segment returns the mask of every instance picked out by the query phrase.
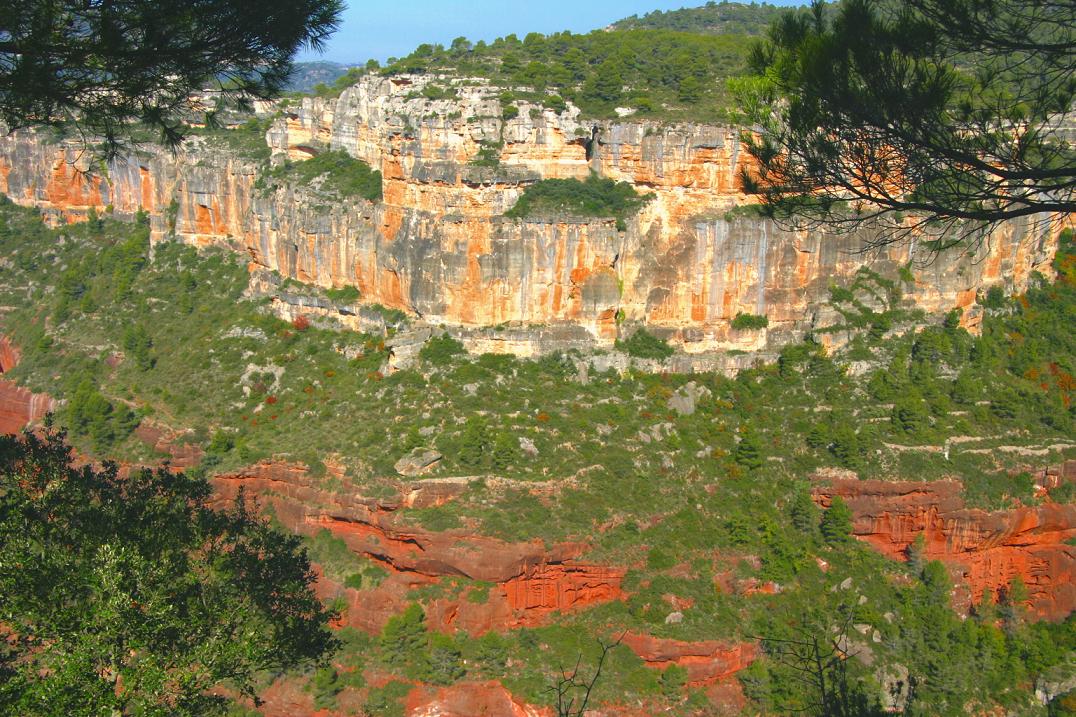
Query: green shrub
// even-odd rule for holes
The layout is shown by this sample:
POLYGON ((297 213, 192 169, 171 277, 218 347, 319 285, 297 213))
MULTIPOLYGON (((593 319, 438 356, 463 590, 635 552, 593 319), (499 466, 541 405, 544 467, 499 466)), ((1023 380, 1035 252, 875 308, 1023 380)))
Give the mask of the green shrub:
POLYGON ((734 330, 758 330, 768 327, 768 318, 764 316, 741 312, 736 315, 732 321, 731 325, 734 330))
POLYGON ((627 339, 623 341, 617 339, 614 345, 619 350, 638 358, 663 360, 674 354, 674 349, 665 341, 654 336, 641 327, 627 339))
POLYGON ((265 171, 259 181, 268 182, 275 180, 298 185, 307 185, 315 179, 324 176, 324 180, 321 186, 323 190, 331 190, 344 197, 361 197, 370 201, 379 201, 382 197, 382 176, 380 171, 374 170, 364 161, 356 159, 343 150, 328 150, 304 161, 290 162, 265 171))
POLYGON ((360 293, 356 287, 352 286, 345 286, 338 288, 333 288, 326 290, 325 294, 328 299, 334 302, 344 304, 352 304, 358 301, 360 297, 360 293))
POLYGON ((466 353, 463 343, 444 333, 443 335, 431 337, 420 350, 419 355, 422 360, 438 366, 444 366, 450 364, 454 357, 466 353))
POLYGON ((626 218, 653 198, 653 194, 639 195, 629 182, 618 182, 592 174, 584 181, 573 179, 549 179, 536 182, 527 187, 515 206, 505 213, 506 217, 520 218, 563 214, 580 217, 615 218, 619 229, 623 230, 626 218))

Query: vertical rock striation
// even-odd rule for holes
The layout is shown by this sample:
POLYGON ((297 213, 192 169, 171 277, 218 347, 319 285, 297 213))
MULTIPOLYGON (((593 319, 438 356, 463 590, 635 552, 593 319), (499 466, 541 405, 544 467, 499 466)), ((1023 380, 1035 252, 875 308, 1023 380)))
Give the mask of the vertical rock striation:
MULTIPOLYGON (((914 241, 866 251, 871 235, 784 229, 767 220, 727 212, 750 201, 737 187, 736 176, 747 160, 735 128, 685 124, 665 126, 650 122, 583 122, 574 107, 561 114, 522 101, 516 118, 504 121, 496 88, 442 77, 367 77, 334 100, 306 98, 274 123, 265 138, 279 159, 308 157, 327 147, 344 150, 383 172, 383 202, 338 198, 315 186, 260 187, 257 180, 265 164, 193 139, 175 156, 153 148, 97 169, 77 147, 47 143, 40 134, 22 133, 0 139, 0 190, 22 204, 39 206, 56 220, 80 218, 92 207, 129 214, 141 209, 151 214, 154 241, 176 238, 199 246, 220 245, 249 255, 252 265, 323 286, 356 285, 364 301, 402 309, 430 322, 475 328, 514 322, 526 327, 547 326, 544 344, 553 341, 548 326, 584 331, 598 344, 612 343, 622 322, 649 325, 690 353, 773 347, 824 324, 830 285, 849 282, 864 265, 892 279, 910 263, 918 280, 902 285, 906 304, 932 312, 971 306, 979 289, 999 282, 1018 290, 1035 270, 1048 273, 1057 229, 1029 221, 1008 223, 968 256, 954 249, 929 264, 927 248, 914 241), (528 184, 539 178, 585 177, 593 170, 654 196, 619 232, 615 221, 555 216, 517 220, 503 218, 528 184), (734 331, 729 322, 739 312, 766 315, 771 327, 758 331, 734 331), (429 100, 420 91, 428 84, 455 84, 457 99, 429 100)), ((529 347, 516 341, 506 349, 526 353, 529 347)))

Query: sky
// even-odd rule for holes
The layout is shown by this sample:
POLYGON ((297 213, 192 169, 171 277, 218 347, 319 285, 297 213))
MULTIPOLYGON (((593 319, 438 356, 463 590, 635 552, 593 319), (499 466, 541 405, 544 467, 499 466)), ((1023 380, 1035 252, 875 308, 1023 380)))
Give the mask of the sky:
MULTIPOLYGON (((490 40, 515 32, 521 39, 529 32, 549 33, 562 31, 585 32, 603 27, 619 19, 635 14, 703 5, 705 0, 679 0, 349 0, 340 28, 331 39, 323 55, 307 51, 300 52, 299 61, 326 60, 348 64, 360 64, 371 58, 384 62, 389 56, 404 57, 421 43, 450 44, 455 37, 464 36, 473 41, 490 40)), ((788 0, 769 0, 775 4, 798 4, 788 0)))

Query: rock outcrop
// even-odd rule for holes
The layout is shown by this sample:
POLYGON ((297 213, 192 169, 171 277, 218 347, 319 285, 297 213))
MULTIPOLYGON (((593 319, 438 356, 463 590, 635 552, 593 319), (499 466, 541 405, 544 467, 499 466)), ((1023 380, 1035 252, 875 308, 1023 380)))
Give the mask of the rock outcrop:
POLYGON ((430 323, 479 328, 510 323, 525 329, 514 340, 480 340, 474 348, 526 354, 578 344, 581 333, 591 345, 611 343, 622 328, 645 323, 691 353, 772 347, 836 319, 826 307, 830 284, 848 282, 863 265, 896 280, 899 268, 911 264, 918 280, 902 285, 906 303, 932 312, 971 306, 979 289, 999 282, 1018 289, 1035 270, 1047 273, 1055 245, 1054 233, 1029 221, 1006 224, 969 257, 956 250, 931 264, 915 265, 928 252, 915 241, 864 252, 871 235, 784 230, 768 220, 725 214, 748 201, 735 184, 746 160, 736 128, 686 124, 670 126, 644 122, 583 122, 574 108, 561 114, 522 102, 517 118, 503 121, 496 87, 457 85, 458 100, 425 100, 420 91, 426 83, 451 83, 449 78, 370 76, 332 100, 309 98, 273 125, 266 138, 278 157, 305 157, 325 146, 344 150, 383 172, 384 201, 340 200, 314 187, 259 188, 261 162, 191 140, 176 157, 152 149, 109 164, 107 173, 90 174, 88 160, 74 148, 45 142, 42 135, 24 133, 0 139, 0 192, 60 218, 78 217, 92 207, 130 214, 141 208, 150 214, 155 242, 174 237, 200 246, 221 245, 249 254, 253 266, 324 286, 356 285, 362 301, 402 309, 430 323), (593 170, 655 196, 619 231, 614 220, 584 220, 561 216, 516 220, 501 216, 537 178, 584 177, 593 170), (768 316, 768 329, 736 332, 729 322, 740 311, 768 316))
POLYGON ((2 378, 3 374, 15 367, 19 360, 19 352, 6 337, 0 335, 0 433, 17 433, 25 427, 44 418, 46 414, 55 410, 56 406, 55 400, 46 394, 38 394, 24 388, 9 380, 2 378))
POLYGON ((438 630, 464 630, 472 634, 540 624, 551 614, 622 598, 623 569, 577 562, 584 546, 577 544, 560 544, 548 549, 539 541, 511 543, 458 531, 435 532, 399 524, 394 512, 407 497, 389 500, 366 499, 353 491, 321 491, 302 465, 264 462, 243 471, 217 476, 213 480, 220 504, 235 499, 240 489, 273 509, 275 515, 286 528, 308 536, 326 528, 357 554, 372 559, 389 571, 389 575, 376 589, 360 591, 346 588, 323 576, 318 580, 321 597, 342 598, 347 605, 344 623, 371 632, 378 632, 389 618, 407 606, 409 590, 455 577, 492 584, 484 599, 468 599, 465 594, 432 600, 427 607, 429 623, 438 630))
POLYGON ((497 681, 481 682, 467 682, 441 688, 416 687, 406 699, 405 708, 407 717, 551 717, 553 713, 550 708, 539 708, 525 703, 515 698, 497 681))
POLYGON ((924 559, 938 559, 950 565, 961 580, 954 601, 962 609, 981 599, 984 589, 996 599, 1019 575, 1029 589, 1031 610, 1040 617, 1056 620, 1066 618, 1076 607, 1076 546, 1067 542, 1076 536, 1076 504, 1045 503, 1041 505, 994 512, 965 508, 960 482, 947 480, 930 482, 866 480, 832 479, 825 485, 817 485, 814 492, 818 504, 828 507, 834 496, 840 496, 853 512, 853 534, 893 559, 905 560, 908 549, 921 534, 924 540, 924 559))
POLYGON ((629 633, 624 636, 623 643, 639 656, 647 665, 656 669, 665 669, 674 664, 685 668, 687 675, 687 685, 694 687, 712 684, 729 677, 750 665, 758 657, 758 647, 753 643, 730 644, 716 641, 701 641, 689 642, 660 638, 642 634, 629 633))

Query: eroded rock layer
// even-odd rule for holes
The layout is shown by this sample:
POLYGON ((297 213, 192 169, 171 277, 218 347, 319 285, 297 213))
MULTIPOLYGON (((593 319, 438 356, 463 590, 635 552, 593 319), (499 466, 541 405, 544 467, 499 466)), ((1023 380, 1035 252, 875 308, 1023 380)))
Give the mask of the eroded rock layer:
POLYGON ((15 367, 19 360, 19 352, 6 337, 0 335, 0 433, 16 433, 28 425, 42 419, 46 414, 55 410, 56 401, 48 395, 34 393, 9 380, 2 378, 3 373, 15 367))
POLYGON ((853 513, 853 534, 893 559, 906 560, 908 549, 921 534, 924 541, 923 559, 938 559, 953 567, 961 582, 954 599, 958 607, 966 607, 986 594, 996 601, 1019 575, 1030 593, 1030 607, 1037 615, 1049 619, 1065 619, 1076 607, 1076 546, 1067 542, 1076 536, 1076 504, 1045 503, 1041 505, 993 512, 965 508, 960 482, 950 480, 930 482, 861 480, 837 478, 815 488, 816 501, 827 507, 835 496, 841 496, 853 513))
POLYGON ((458 577, 492 584, 484 599, 468 599, 466 594, 432 600, 426 610, 431 626, 448 631, 461 629, 473 634, 540 624, 553 612, 562 612, 621 598, 624 569, 578 563, 583 545, 560 544, 548 549, 539 541, 509 543, 460 531, 435 532, 413 527, 400 526, 392 512, 403 503, 403 498, 390 500, 365 499, 353 491, 322 491, 301 465, 264 462, 243 471, 214 477, 213 483, 221 504, 234 499, 241 488, 271 508, 279 521, 290 530, 311 536, 324 528, 343 541, 352 552, 371 559, 389 570, 389 576, 376 588, 360 591, 349 589, 322 575, 318 587, 321 597, 342 598, 347 605, 345 623, 370 632, 378 632, 388 619, 408 605, 408 591, 447 578, 458 577))
MULTIPOLYGON (((458 86, 458 100, 427 100, 418 92, 425 83, 447 79, 370 77, 345 91, 338 100, 306 99, 273 125, 266 137, 277 157, 303 158, 327 147, 344 150, 383 172, 384 201, 334 198, 316 186, 271 188, 258 184, 261 162, 193 140, 176 156, 152 148, 94 172, 85 154, 73 147, 46 143, 40 135, 20 134, 0 139, 0 192, 62 218, 80 217, 91 207, 130 214, 142 208, 151 215, 154 240, 176 238, 199 245, 223 245, 250 255, 252 265, 323 286, 356 285, 364 301, 402 309, 431 322, 474 327, 508 323, 584 330, 597 344, 612 342, 621 326, 646 323, 692 352, 770 347, 835 320, 825 306, 831 284, 847 282, 863 265, 893 279, 910 262, 917 280, 901 285, 907 303, 931 312, 971 306, 979 289, 1000 282, 1019 289, 1034 270, 1046 272, 1056 243, 1051 228, 1025 220, 1004 226, 969 257, 955 251, 930 264, 916 265, 929 254, 916 240, 863 253, 873 236, 867 233, 843 235, 781 229, 769 220, 725 214, 748 201, 735 181, 746 160, 736 128, 635 122, 582 122, 574 108, 561 114, 523 102, 517 118, 503 121, 496 88, 458 86), (632 184, 655 197, 619 231, 613 219, 587 221, 560 216, 515 221, 501 216, 537 178, 584 177, 591 171, 632 184), (729 321, 739 312, 767 315, 770 329, 734 332, 729 321)), ((531 354, 544 348, 524 339, 499 348, 531 354)))
POLYGON ((728 644, 716 641, 704 641, 688 642, 670 639, 658 638, 646 634, 627 633, 622 641, 649 666, 661 670, 675 664, 685 668, 687 684, 694 686, 709 685, 731 676, 750 665, 758 655, 758 647, 753 643, 728 644))

